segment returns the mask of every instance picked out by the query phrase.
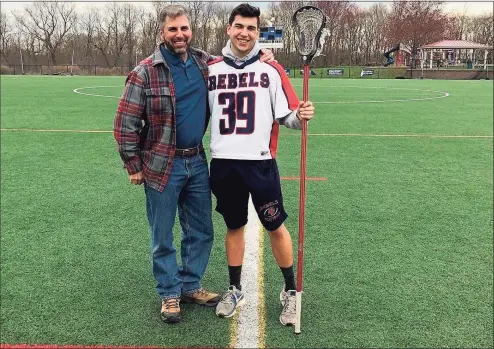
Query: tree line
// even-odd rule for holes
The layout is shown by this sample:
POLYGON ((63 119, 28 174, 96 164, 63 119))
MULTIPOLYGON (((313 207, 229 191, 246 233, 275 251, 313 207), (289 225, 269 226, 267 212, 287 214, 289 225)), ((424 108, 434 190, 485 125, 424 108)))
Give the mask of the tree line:
MULTIPOLYGON (((41 1, 28 4, 22 10, 1 12, 0 30, 1 44, 1 65, 19 65, 21 55, 24 64, 45 65, 62 65, 71 64, 74 58, 74 65, 98 65, 110 68, 120 66, 133 68, 137 62, 151 54, 158 43, 159 16, 164 6, 174 1, 153 1, 150 6, 120 2, 107 3, 103 8, 93 6, 77 12, 75 3, 60 1, 41 1)), ((274 17, 274 24, 284 28, 284 48, 276 50, 276 59, 286 66, 300 66, 300 59, 296 51, 297 39, 291 21, 292 14, 302 5, 313 5, 323 9, 328 19, 327 26, 328 34, 322 56, 315 61, 315 66, 364 65, 379 65, 383 62, 382 53, 399 41, 409 46, 415 55, 421 45, 444 39, 455 40, 468 40, 492 46, 494 40, 493 13, 479 15, 449 14, 444 11, 444 3, 440 1, 399 1, 391 3, 377 3, 364 8, 351 1, 308 1, 272 2, 262 11, 261 26, 267 25, 274 17)), ((225 30, 229 15, 235 4, 196 0, 178 3, 186 7, 190 14, 194 46, 218 55, 227 39, 225 30)), ((492 63, 492 49, 488 57, 492 63)))

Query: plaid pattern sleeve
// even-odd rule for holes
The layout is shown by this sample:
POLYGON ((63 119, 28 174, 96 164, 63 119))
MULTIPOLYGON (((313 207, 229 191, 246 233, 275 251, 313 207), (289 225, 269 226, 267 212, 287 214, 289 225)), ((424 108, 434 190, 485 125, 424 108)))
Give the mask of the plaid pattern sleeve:
POLYGON ((114 137, 118 145, 118 150, 126 168, 129 174, 134 174, 142 171, 142 161, 140 155, 140 133, 143 127, 143 118, 145 113, 146 99, 146 95, 144 87, 144 82, 138 73, 139 67, 137 67, 128 75, 124 91, 119 103, 114 121, 114 137))

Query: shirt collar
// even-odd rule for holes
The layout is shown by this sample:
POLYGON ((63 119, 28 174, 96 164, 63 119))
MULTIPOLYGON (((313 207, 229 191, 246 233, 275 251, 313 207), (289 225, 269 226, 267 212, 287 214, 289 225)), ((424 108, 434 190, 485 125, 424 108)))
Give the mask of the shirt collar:
MULTIPOLYGON (((163 57, 166 62, 175 66, 182 65, 186 63, 188 63, 183 61, 183 60, 180 56, 172 52, 171 52, 163 45, 164 44, 160 45, 160 50, 163 57)), ((191 60, 190 56, 190 52, 188 55, 187 61, 191 60)))

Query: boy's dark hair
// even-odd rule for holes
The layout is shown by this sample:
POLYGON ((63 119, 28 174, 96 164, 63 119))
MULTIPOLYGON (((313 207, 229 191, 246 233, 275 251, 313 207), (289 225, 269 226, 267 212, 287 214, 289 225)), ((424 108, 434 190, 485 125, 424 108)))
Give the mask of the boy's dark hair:
POLYGON ((236 16, 239 15, 243 17, 252 18, 254 17, 257 18, 257 26, 259 29, 260 25, 260 11, 258 7, 254 7, 246 3, 244 3, 234 8, 230 15, 229 20, 229 24, 232 25, 236 16))

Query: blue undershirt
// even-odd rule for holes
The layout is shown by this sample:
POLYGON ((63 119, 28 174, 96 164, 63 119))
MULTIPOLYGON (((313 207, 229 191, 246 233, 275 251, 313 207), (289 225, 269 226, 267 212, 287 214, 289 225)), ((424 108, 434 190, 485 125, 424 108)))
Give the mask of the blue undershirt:
POLYGON ((175 108, 176 114, 176 147, 179 149, 193 148, 201 144, 204 132, 206 117, 206 105, 207 91, 205 81, 199 68, 189 53, 186 63, 181 57, 171 52, 162 45, 160 48, 161 52, 169 67, 174 84, 176 104, 175 108))

